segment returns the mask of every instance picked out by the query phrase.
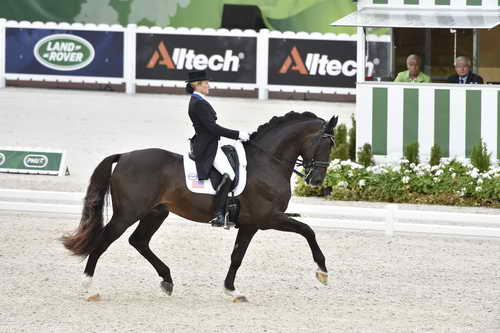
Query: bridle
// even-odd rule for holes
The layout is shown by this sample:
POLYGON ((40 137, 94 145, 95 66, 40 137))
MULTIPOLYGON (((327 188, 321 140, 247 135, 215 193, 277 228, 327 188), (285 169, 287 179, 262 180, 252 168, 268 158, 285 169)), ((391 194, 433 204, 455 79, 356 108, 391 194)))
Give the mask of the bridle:
POLYGON ((325 127, 320 135, 313 154, 313 158, 308 162, 304 162, 303 160, 299 159, 293 163, 295 167, 288 167, 293 162, 288 160, 280 158, 276 156, 272 153, 262 148, 258 145, 250 140, 245 143, 251 145, 280 163, 286 166, 293 172, 307 181, 311 178, 312 172, 319 168, 326 168, 330 165, 329 161, 319 161, 315 160, 316 153, 319 148, 321 140, 325 138, 329 138, 335 147, 335 139, 334 135, 325 133, 325 127), (305 174, 297 170, 296 167, 303 167, 308 172, 305 174))
POLYGON ((301 177, 303 177, 307 184, 312 174, 315 170, 319 168, 326 168, 330 165, 330 161, 319 161, 315 160, 315 157, 320 145, 321 139, 327 138, 330 139, 335 148, 335 139, 334 135, 325 133, 323 129, 323 135, 322 133, 316 145, 313 155, 313 157, 310 162, 305 162, 302 160, 298 160, 295 164, 296 168, 302 166, 308 172, 305 174, 301 173, 294 168, 294 172, 301 177))

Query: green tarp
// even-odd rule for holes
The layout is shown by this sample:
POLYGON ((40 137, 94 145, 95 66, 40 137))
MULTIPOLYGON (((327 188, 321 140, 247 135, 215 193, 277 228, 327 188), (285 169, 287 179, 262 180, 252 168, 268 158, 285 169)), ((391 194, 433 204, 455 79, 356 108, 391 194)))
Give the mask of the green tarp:
POLYGON ((0 5, 0 16, 9 20, 68 22, 117 24, 126 25, 130 23, 149 26, 195 27, 206 28, 219 28, 224 4, 233 4, 256 5, 260 8, 267 26, 272 30, 289 31, 349 33, 355 33, 355 28, 343 27, 330 27, 330 23, 354 11, 356 7, 352 0, 201 0, 55 0, 1 0, 0 5))

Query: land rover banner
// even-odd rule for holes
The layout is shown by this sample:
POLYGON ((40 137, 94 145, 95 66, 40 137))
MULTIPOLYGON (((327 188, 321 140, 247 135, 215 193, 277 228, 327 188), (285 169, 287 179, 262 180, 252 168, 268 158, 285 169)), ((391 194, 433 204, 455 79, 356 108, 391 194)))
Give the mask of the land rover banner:
POLYGON ((123 32, 64 30, 30 29, 20 28, 6 28, 6 73, 26 74, 84 76, 105 77, 123 77, 123 32))
POLYGON ((0 172, 23 173, 48 174, 59 175, 63 175, 65 171, 65 160, 63 151, 43 150, 34 149, 32 150, 21 149, 5 147, 0 147, 0 172))
POLYGON ((137 54, 136 75, 137 79, 174 80, 184 81, 187 77, 187 72, 195 70, 207 70, 212 81, 235 83, 256 83, 256 37, 238 37, 194 35, 153 34, 137 33, 137 54))
MULTIPOLYGON (((269 55, 268 82, 272 85, 289 85, 330 87, 355 88, 357 67, 356 58, 356 41, 323 40, 287 39, 269 38, 269 55)), ((381 77, 388 76, 389 70, 388 64, 390 43, 380 42, 369 42, 368 47, 367 77, 381 77)))

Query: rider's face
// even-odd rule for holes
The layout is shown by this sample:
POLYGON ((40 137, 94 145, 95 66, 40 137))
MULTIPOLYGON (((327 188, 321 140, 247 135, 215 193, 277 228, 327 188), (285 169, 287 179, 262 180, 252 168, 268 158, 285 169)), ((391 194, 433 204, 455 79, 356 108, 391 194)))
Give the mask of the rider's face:
POLYGON ((196 91, 203 94, 204 95, 208 95, 209 93, 209 84, 207 80, 203 81, 202 81, 195 87, 195 91, 196 91))

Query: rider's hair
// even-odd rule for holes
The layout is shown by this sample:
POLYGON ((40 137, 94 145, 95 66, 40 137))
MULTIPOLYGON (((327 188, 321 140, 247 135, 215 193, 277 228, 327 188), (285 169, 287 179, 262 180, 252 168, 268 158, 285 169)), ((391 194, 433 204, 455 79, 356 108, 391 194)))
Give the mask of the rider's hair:
POLYGON ((185 89, 188 94, 192 94, 194 91, 194 87, 201 84, 201 81, 195 81, 193 82, 188 82, 185 89))

